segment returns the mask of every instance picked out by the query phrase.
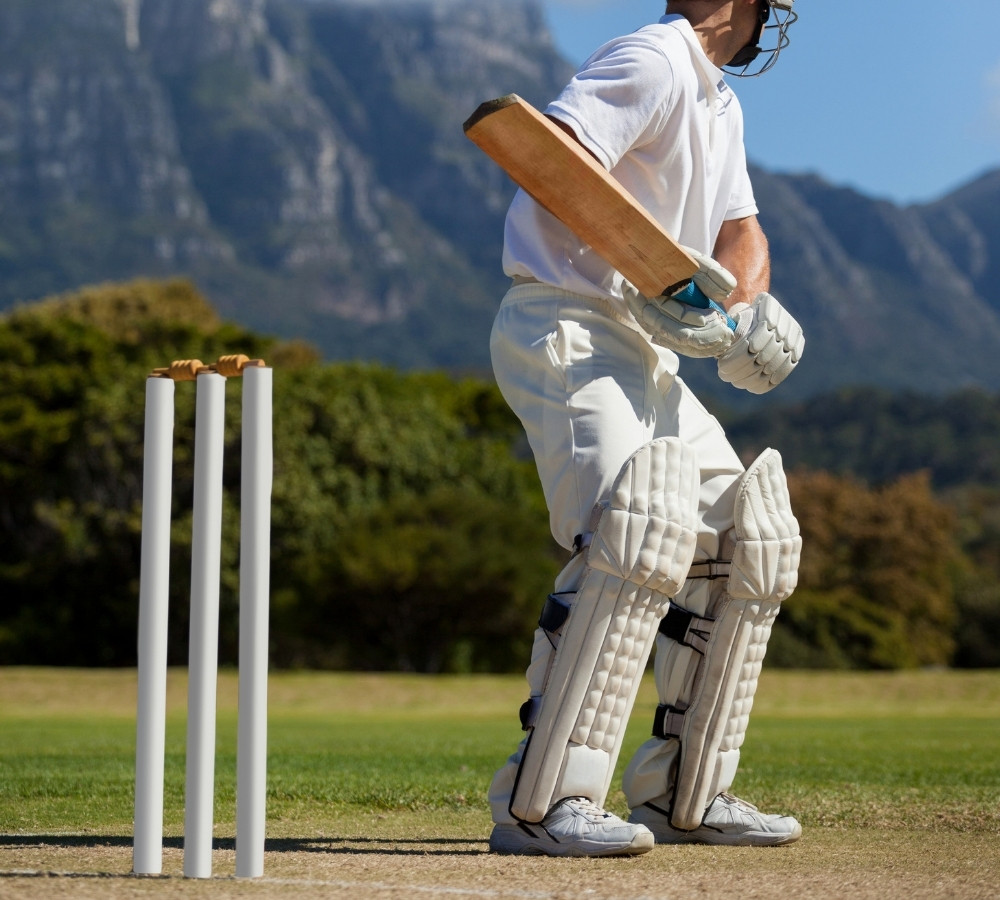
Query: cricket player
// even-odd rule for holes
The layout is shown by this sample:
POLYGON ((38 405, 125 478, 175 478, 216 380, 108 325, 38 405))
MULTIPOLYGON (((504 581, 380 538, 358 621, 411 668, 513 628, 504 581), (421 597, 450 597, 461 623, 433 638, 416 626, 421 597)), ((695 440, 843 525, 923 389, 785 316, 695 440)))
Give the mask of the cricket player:
POLYGON ((769 449, 745 470, 719 425, 678 377, 678 356, 716 357, 721 379, 756 394, 772 390, 790 374, 803 352, 803 332, 788 311, 769 292, 769 256, 746 166, 741 108, 723 74, 753 75, 770 68, 787 42, 794 0, 670 0, 660 21, 600 47, 545 112, 611 172, 695 258, 702 306, 678 297, 645 297, 521 190, 506 218, 503 265, 512 282, 495 319, 490 350, 498 385, 527 432, 547 501, 553 535, 572 555, 542 609, 527 675, 530 695, 519 712, 526 737, 493 779, 489 795, 494 822, 489 847, 499 853, 575 856, 634 855, 659 843, 771 845, 795 842, 802 830, 792 816, 765 814, 730 794, 771 624, 796 583, 800 539, 778 453, 769 449), (623 787, 631 811, 627 822, 603 809, 640 678, 654 644, 659 705, 649 720, 651 735, 627 766, 623 787))

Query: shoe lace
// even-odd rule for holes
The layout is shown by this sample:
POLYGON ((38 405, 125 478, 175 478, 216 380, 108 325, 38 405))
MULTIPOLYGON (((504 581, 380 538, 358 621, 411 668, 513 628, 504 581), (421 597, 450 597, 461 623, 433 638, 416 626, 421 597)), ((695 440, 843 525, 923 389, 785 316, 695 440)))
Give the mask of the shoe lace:
POLYGON ((610 818, 612 815, 587 798, 583 797, 578 797, 574 798, 570 798, 566 801, 575 808, 586 815, 595 818, 610 818))
POLYGON ((723 792, 718 795, 718 799, 729 805, 734 806, 752 812, 757 812, 758 808, 752 804, 727 792, 723 792))

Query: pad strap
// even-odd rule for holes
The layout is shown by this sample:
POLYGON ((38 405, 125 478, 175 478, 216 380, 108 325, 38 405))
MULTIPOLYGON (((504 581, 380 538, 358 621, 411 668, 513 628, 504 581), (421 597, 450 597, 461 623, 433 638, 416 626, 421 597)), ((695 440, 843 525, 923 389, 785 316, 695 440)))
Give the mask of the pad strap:
POLYGON ((573 597, 573 592, 562 592, 548 595, 538 621, 538 625, 546 634, 553 648, 557 648, 562 628, 565 623, 570 611, 571 605, 568 599, 573 597))
POLYGON ((685 709, 665 704, 659 704, 655 713, 652 733, 654 737, 662 739, 679 738, 683 730, 685 709))
POLYGON ((701 655, 705 655, 715 619, 704 617, 700 617, 676 604, 671 602, 667 612, 661 621, 658 629, 659 633, 693 649, 701 655))
POLYGON ((711 559, 693 563, 688 572, 688 580, 695 579, 700 579, 713 580, 721 578, 728 578, 731 571, 731 561, 711 559))
MULTIPOLYGON (((668 638, 693 649, 702 657, 706 653, 715 620, 708 617, 702 617, 671 602, 666 614, 659 624, 658 632, 668 638)), ((682 733, 687 706, 683 704, 674 705, 660 704, 655 711, 652 735, 661 739, 676 738, 682 733)))
MULTIPOLYGON (((571 606, 570 600, 576 592, 560 592, 548 595, 538 621, 538 625, 545 634, 553 650, 558 648, 562 628, 568 618, 571 606)), ((527 731, 534 727, 536 722, 541 703, 541 698, 533 695, 521 705, 519 714, 522 730, 527 731)))

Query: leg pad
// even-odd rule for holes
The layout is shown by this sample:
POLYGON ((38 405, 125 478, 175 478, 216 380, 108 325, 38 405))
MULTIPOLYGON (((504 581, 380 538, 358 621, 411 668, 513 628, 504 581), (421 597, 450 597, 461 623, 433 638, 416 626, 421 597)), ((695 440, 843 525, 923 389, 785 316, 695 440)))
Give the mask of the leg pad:
POLYGON ((656 633, 656 627, 671 598, 683 585, 696 545, 698 470, 691 448, 675 438, 664 438, 643 446, 623 465, 587 549, 587 568, 554 648, 511 798, 510 813, 524 822, 540 822, 554 802, 570 796, 583 796, 601 806, 606 797, 628 719, 656 633))

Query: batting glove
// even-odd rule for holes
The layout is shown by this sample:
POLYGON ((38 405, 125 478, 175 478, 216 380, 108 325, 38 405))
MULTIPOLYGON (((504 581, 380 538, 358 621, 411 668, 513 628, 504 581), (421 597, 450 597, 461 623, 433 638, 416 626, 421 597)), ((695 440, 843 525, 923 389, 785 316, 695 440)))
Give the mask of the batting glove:
POLYGON ((669 297, 647 298, 626 282, 623 286, 623 294, 630 309, 639 324, 649 335, 653 343, 688 357, 717 357, 733 344, 735 324, 720 305, 735 289, 737 282, 732 274, 712 258, 689 248, 683 248, 699 265, 699 269, 686 288, 669 297))
POLYGON ((762 291, 751 304, 737 304, 728 311, 738 320, 733 344, 718 357, 718 373, 722 380, 755 394, 766 393, 785 380, 800 360, 805 342, 801 327, 771 294, 762 291))

